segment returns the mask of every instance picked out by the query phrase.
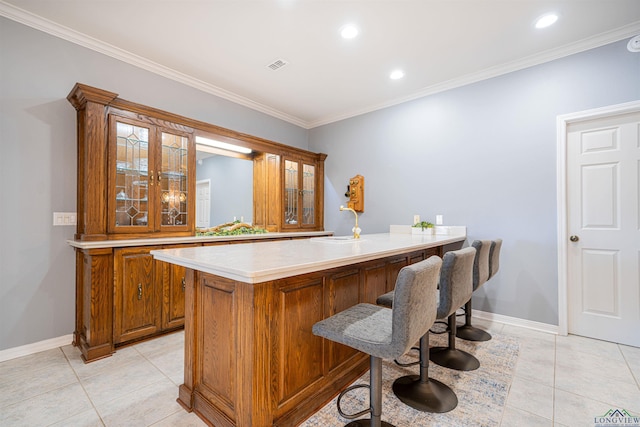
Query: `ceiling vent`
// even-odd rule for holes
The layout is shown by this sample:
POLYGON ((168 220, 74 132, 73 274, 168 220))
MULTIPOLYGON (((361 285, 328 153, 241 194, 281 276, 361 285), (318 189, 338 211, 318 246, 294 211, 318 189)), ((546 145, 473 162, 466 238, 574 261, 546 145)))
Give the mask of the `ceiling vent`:
POLYGON ((279 69, 283 67, 288 64, 288 62, 282 59, 278 59, 267 65, 267 67, 274 71, 279 69))

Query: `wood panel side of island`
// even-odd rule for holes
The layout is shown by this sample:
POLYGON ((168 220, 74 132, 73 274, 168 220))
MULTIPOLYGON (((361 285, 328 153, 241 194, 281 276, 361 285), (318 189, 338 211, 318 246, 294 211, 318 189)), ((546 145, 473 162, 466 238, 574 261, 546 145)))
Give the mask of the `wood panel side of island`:
POLYGON ((353 349, 315 336, 311 330, 314 324, 360 302, 374 303, 377 296, 393 288, 399 270, 404 266, 432 255, 442 255, 441 246, 296 276, 252 284, 225 278, 209 273, 188 269, 186 274, 185 307, 185 382, 180 388, 178 402, 188 410, 193 410, 207 423, 217 426, 295 426, 317 411, 339 392, 369 368, 368 356, 353 349))

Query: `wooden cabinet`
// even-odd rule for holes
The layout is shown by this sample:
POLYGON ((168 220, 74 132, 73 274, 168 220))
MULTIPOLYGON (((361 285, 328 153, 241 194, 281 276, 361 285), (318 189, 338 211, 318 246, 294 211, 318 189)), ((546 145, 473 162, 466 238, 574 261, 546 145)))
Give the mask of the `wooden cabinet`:
POLYGON ((77 110, 78 136, 78 192, 77 197, 78 221, 76 239, 86 241, 143 237, 188 236, 195 234, 195 159, 194 128, 182 117, 119 99, 116 94, 77 83, 67 98, 77 110))
POLYGON ((192 133, 179 130, 180 126, 168 123, 161 127, 148 122, 124 117, 112 112, 109 117, 109 191, 107 208, 109 213, 108 233, 188 232, 194 230, 194 216, 195 208, 192 188, 194 180, 193 166, 195 155, 192 133))
POLYGON ((292 229, 315 228, 317 222, 317 205, 316 201, 317 197, 317 164, 313 159, 295 158, 287 156, 283 157, 282 177, 283 187, 281 223, 283 229, 292 229))
MULTIPOLYGON (((153 259, 149 251, 156 249, 168 248, 171 246, 152 246, 148 247, 115 249, 114 254, 115 277, 114 300, 114 315, 113 340, 114 344, 120 344, 182 327, 184 323, 184 294, 186 285, 185 278, 185 268, 153 259)), ((184 245, 170 247, 189 247, 184 245)))
POLYGON ((195 235, 195 139, 197 135, 206 135, 251 149, 254 161, 254 223, 271 231, 323 230, 323 162, 326 155, 313 153, 121 99, 115 93, 77 83, 66 98, 77 111, 77 225, 75 241, 88 245, 76 247, 76 324, 73 343, 80 348, 85 362, 111 355, 117 346, 182 327, 184 320, 184 269, 154 261, 149 252, 153 246, 118 245, 115 241, 148 238, 189 237, 195 235), (309 204, 296 206, 296 214, 313 210, 312 219, 299 227, 292 223, 284 230, 282 217, 282 160, 286 155, 288 159, 301 159, 314 168, 313 207, 309 204))
POLYGON ((280 230, 281 194, 281 180, 280 155, 269 153, 263 153, 254 157, 254 186, 253 190, 254 194, 253 198, 254 208, 254 225, 261 228, 274 232, 280 230))
POLYGON ((155 334, 161 330, 162 289, 155 280, 154 260, 149 251, 160 247, 145 247, 143 248, 127 248, 115 250, 115 269, 116 273, 114 295, 114 344, 117 344, 155 334))
POLYGON ((146 237, 189 236, 195 234, 195 201, 196 137, 205 136, 250 149, 254 165, 253 189, 254 225, 273 231, 322 231, 324 226, 324 162, 326 154, 311 152, 216 126, 118 98, 117 94, 77 83, 67 98, 77 111, 78 147, 78 193, 77 197, 78 223, 75 239, 85 241, 146 237))
POLYGON ((254 159, 254 223, 259 226, 271 231, 323 230, 324 216, 323 200, 324 162, 326 155, 322 154, 311 156, 294 155, 288 154, 279 155, 265 154, 254 159))
POLYGON ((178 328, 184 325, 185 307, 184 303, 185 299, 186 281, 186 268, 184 267, 156 260, 156 271, 160 281, 163 294, 162 305, 162 322, 161 326, 163 330, 168 330, 178 328))

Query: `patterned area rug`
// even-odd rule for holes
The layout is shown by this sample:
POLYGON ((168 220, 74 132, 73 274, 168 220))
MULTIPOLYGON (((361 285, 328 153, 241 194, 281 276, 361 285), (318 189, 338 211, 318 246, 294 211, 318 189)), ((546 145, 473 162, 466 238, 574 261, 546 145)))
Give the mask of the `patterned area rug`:
MULTIPOLYGON (((457 348, 469 352, 478 358, 481 364, 480 368, 474 371, 461 372, 441 367, 431 362, 429 366, 429 376, 446 384, 454 391, 458 398, 458 406, 450 412, 441 414, 426 413, 412 409, 396 398, 391 389, 394 379, 406 375, 418 375, 419 366, 404 368, 398 366, 392 361, 383 360, 383 401, 382 420, 392 423, 397 427, 438 426, 460 427, 465 426, 499 426, 514 372, 519 350, 518 342, 515 338, 492 333, 492 340, 485 342, 471 342, 460 339, 455 340, 457 348)), ((336 397, 318 412, 301 424, 300 427, 340 427, 351 421, 339 416, 336 406, 336 397)), ((347 413, 356 413, 369 406, 368 389, 355 389, 342 399, 343 410, 347 413)), ((446 346, 447 334, 430 334, 430 347, 446 346)), ((412 351, 400 360, 407 363, 418 359, 417 351, 412 351)), ((369 383, 369 374, 367 373, 353 383, 369 383)))

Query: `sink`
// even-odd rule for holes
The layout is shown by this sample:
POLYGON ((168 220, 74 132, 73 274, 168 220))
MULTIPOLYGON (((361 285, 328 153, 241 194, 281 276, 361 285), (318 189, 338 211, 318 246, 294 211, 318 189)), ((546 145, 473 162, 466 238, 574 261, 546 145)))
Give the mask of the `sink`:
POLYGON ((336 243, 350 243, 362 241, 364 239, 356 239, 352 236, 324 236, 326 237, 322 237, 312 238, 309 240, 319 242, 336 243))

